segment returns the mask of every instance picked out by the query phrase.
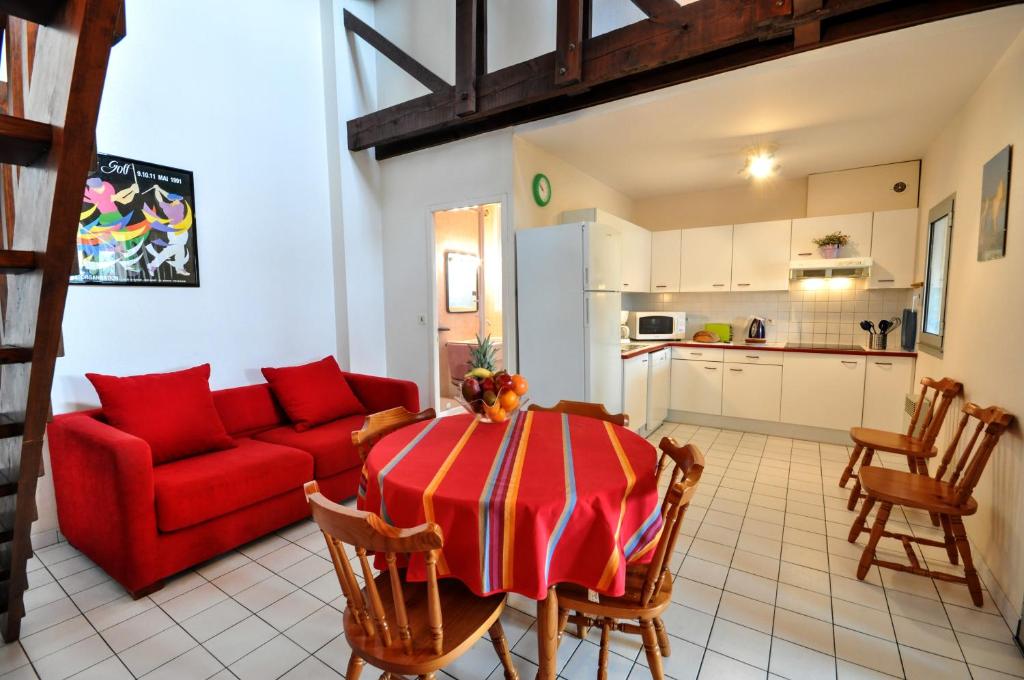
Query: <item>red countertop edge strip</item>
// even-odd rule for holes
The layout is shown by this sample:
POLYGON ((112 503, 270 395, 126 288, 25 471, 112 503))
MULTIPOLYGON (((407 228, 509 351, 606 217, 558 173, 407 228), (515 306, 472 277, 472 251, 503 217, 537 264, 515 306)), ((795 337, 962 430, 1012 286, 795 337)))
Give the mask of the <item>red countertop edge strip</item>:
POLYGON ((886 357, 907 357, 916 358, 917 353, 898 350, 871 350, 867 349, 851 350, 845 350, 833 348, 800 348, 769 346, 753 343, 728 344, 716 343, 674 342, 667 342, 620 354, 622 359, 627 359, 646 354, 668 347, 687 347, 720 348, 727 350, 733 350, 814 353, 839 354, 886 357))

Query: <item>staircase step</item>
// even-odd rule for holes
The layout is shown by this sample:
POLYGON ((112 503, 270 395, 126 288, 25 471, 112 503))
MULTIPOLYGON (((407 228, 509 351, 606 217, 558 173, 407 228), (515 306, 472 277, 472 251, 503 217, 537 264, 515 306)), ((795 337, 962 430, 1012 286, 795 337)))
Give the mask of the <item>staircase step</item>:
POLYGON ((41 158, 49 149, 52 139, 52 129, 50 125, 4 114, 0 114, 0 162, 24 166, 30 165, 41 158))
POLYGON ((27 347, 8 345, 0 345, 0 364, 16 364, 27 363, 31 361, 33 350, 31 347, 27 347))
POLYGON ((31 251, 15 250, 0 250, 0 274, 16 274, 23 273, 35 270, 38 265, 37 253, 31 251))
POLYGON ((56 18, 57 12, 64 4, 64 0, 0 0, 0 13, 15 16, 39 24, 47 25, 56 18))
POLYGON ((6 414, 0 413, 0 439, 3 439, 20 436, 24 433, 24 414, 10 413, 6 414))
POLYGON ((19 479, 19 473, 17 468, 9 468, 0 469, 0 498, 17 494, 19 479))

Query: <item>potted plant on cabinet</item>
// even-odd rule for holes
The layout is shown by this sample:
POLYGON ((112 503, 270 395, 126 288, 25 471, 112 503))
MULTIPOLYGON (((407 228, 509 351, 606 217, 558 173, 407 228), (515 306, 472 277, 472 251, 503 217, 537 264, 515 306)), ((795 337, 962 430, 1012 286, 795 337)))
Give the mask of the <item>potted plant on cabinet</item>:
POLYGON ((835 231, 819 238, 813 239, 813 243, 817 246, 823 258, 831 259, 839 256, 841 248, 846 246, 849 242, 849 236, 839 231, 835 231))

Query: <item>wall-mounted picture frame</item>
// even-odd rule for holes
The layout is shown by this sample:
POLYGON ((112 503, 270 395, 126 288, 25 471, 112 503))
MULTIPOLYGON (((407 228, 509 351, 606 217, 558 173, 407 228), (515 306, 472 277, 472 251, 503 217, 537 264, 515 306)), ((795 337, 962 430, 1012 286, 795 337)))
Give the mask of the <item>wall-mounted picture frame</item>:
POLYGON ((981 210, 979 228, 978 261, 988 261, 1005 257, 1006 246, 1012 153, 1012 146, 1008 145, 1001 150, 983 166, 983 175, 981 199, 981 210))
POLYGON ((77 256, 70 280, 71 284, 199 287, 199 267, 193 174, 189 171, 109 154, 97 154, 97 161, 86 182, 77 237, 77 256))

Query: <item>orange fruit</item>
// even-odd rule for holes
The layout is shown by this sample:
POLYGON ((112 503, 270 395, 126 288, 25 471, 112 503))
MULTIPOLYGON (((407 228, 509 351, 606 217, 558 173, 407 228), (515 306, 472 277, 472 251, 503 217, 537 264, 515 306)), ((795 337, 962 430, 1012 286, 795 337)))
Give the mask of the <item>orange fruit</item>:
POLYGON ((516 395, 521 396, 525 394, 528 390, 528 382, 522 375, 514 375, 512 379, 513 381, 513 389, 516 395))
POLYGON ((519 397, 512 389, 501 393, 499 400, 501 408, 507 411, 513 411, 519 406, 519 397))
POLYGON ((486 409, 486 415, 492 422, 499 423, 506 421, 507 415, 506 410, 499 406, 497 407, 493 407, 486 409))

